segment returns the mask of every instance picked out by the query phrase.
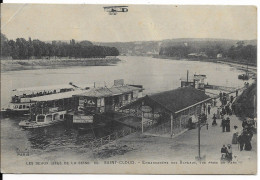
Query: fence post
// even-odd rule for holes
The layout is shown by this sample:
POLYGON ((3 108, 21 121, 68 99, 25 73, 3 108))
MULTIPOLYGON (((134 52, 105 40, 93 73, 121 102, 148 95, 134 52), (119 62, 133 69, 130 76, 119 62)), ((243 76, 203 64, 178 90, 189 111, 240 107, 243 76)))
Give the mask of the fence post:
POLYGON ((171 112, 171 138, 173 134, 173 114, 171 112))

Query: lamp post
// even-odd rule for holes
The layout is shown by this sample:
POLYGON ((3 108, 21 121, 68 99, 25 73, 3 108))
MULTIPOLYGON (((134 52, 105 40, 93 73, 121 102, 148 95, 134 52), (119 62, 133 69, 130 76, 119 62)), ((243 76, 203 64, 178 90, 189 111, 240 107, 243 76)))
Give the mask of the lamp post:
MULTIPOLYGON (((205 125, 207 126, 207 130, 208 130, 208 126, 207 119, 206 119, 205 123, 201 124, 202 117, 201 113, 199 116, 198 123, 198 156, 195 157, 195 159, 199 161, 204 160, 205 160, 205 156, 201 157, 201 153, 200 142, 201 138, 200 140, 200 135, 201 127, 205 126, 205 125)), ((207 118, 206 115, 205 117, 207 118)))

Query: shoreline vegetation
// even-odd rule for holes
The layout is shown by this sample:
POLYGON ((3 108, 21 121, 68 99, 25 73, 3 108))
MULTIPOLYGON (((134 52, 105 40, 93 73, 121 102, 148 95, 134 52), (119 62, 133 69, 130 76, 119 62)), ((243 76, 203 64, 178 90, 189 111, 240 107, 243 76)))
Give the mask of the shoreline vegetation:
POLYGON ((248 87, 248 88, 244 90, 240 96, 236 99, 233 105, 233 107, 235 114, 243 119, 246 117, 252 118, 256 117, 256 111, 255 111, 257 108, 256 100, 257 92, 257 84, 255 83, 254 83, 248 87))
POLYGON ((245 65, 257 67, 257 64, 253 63, 249 63, 245 61, 236 61, 229 58, 181 58, 168 56, 162 55, 153 55, 153 58, 163 59, 180 60, 193 61, 210 62, 219 63, 217 62, 226 63, 232 63, 241 65, 245 65))
POLYGON ((30 38, 27 40, 23 38, 16 38, 15 40, 9 39, 3 34, 1 32, 1 46, 0 50, 1 68, 1 72, 8 71, 20 70, 39 69, 51 69, 74 66, 106 66, 115 64, 120 61, 117 57, 119 53, 118 49, 114 47, 102 46, 98 46, 87 40, 79 41, 72 39, 68 42, 69 41, 42 41, 38 39, 34 39, 30 38))
POLYGON ((169 44, 160 48, 159 55, 160 56, 172 57, 180 59, 187 59, 196 60, 196 59, 209 61, 213 61, 220 60, 229 62, 242 64, 249 65, 255 65, 256 67, 257 61, 257 45, 251 42, 238 41, 234 44, 228 44, 224 42, 213 42, 215 41, 208 42, 204 42, 193 42, 181 44, 169 44))
POLYGON ((5 60, 1 60, 1 72, 12 71, 26 70, 41 69, 55 69, 67 67, 78 66, 111 66, 116 64, 120 61, 121 61, 119 58, 115 57, 107 57, 105 58, 76 58, 78 59, 72 58, 68 58, 70 59, 64 58, 60 58, 40 59, 20 60, 11 60, 9 59, 5 60))
POLYGON ((196 61, 205 62, 220 63, 229 65, 240 70, 247 71, 247 64, 248 66, 248 71, 254 74, 258 73, 257 72, 257 64, 248 63, 240 61, 235 61, 231 59, 225 58, 217 58, 213 59, 207 58, 185 58, 181 59, 176 57, 170 57, 162 55, 154 55, 153 58, 164 59, 176 60, 185 61, 196 61))

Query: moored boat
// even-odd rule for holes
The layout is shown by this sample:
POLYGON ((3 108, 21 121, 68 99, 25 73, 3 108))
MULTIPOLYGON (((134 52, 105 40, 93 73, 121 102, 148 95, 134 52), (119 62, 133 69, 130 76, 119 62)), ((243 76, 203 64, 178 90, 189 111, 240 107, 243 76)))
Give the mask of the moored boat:
POLYGON ((65 117, 66 111, 62 111, 60 112, 45 114, 40 114, 36 116, 36 118, 30 120, 22 121, 18 124, 23 128, 29 129, 36 128, 37 128, 49 126, 63 122, 65 119, 65 117))
POLYGON ((1 110, 1 114, 4 116, 14 115, 16 116, 21 115, 25 115, 29 113, 30 108, 35 102, 32 101, 31 98, 38 97, 46 96, 54 94, 56 94, 73 91, 81 88, 71 83, 68 84, 63 85, 43 86, 33 87, 21 88, 12 90, 12 95, 11 100, 6 107, 2 107, 1 110))
POLYGON ((66 119, 65 115, 69 112, 74 110, 73 109, 75 101, 75 97, 73 97, 73 95, 81 93, 85 91, 86 90, 75 90, 77 91, 73 91, 62 93, 49 95, 31 98, 30 99, 30 100, 35 103, 30 107, 30 117, 28 120, 22 121, 19 124, 20 127, 27 129, 37 128, 49 126, 59 123, 60 123, 66 120, 66 119))

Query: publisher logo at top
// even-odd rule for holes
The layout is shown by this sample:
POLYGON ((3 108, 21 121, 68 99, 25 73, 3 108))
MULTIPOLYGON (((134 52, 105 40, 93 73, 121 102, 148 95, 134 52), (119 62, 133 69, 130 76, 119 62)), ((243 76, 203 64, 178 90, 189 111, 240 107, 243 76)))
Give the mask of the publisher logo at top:
POLYGON ((119 13, 124 13, 128 12, 128 6, 107 6, 103 7, 104 9, 104 11, 108 12, 109 15, 117 15, 119 13))

